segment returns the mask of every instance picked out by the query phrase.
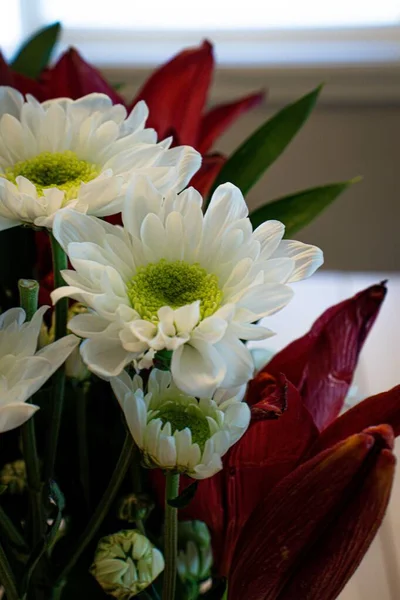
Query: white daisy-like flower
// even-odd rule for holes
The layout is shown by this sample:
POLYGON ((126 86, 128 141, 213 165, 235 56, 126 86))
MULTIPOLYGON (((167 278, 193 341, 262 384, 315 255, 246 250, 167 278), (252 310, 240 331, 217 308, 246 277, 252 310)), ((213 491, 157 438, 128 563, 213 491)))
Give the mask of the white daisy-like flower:
POLYGON ((160 191, 182 190, 201 165, 201 155, 190 146, 182 146, 170 149, 172 137, 157 144, 157 133, 152 129, 144 129, 149 110, 143 101, 138 103, 129 115, 123 105, 113 105, 108 95, 94 93, 77 100, 62 98, 40 103, 31 96, 26 99, 17 91, 9 87, 0 87, 0 231, 24 223, 51 228, 55 213, 67 206, 81 212, 103 217, 120 212, 125 185, 132 173, 140 173, 149 177, 160 191))
POLYGON ((323 263, 321 249, 294 241, 283 240, 284 225, 276 221, 265 222, 253 232, 245 202, 240 190, 231 184, 221 185, 215 192, 205 215, 201 211, 202 197, 191 187, 178 195, 172 192, 163 197, 147 179, 137 177, 130 186, 122 210, 123 228, 71 211, 65 211, 56 217, 53 233, 68 255, 75 270, 64 270, 63 276, 68 285, 55 290, 52 295, 53 302, 68 295, 90 308, 89 314, 76 315, 68 324, 72 332, 86 339, 81 346, 82 356, 89 369, 103 377, 116 376, 131 361, 140 361, 139 367, 150 366, 157 351, 167 350, 172 352, 171 368, 175 383, 186 393, 201 397, 210 397, 218 387, 229 388, 245 384, 252 376, 254 368, 252 357, 242 340, 259 340, 273 335, 271 331, 256 324, 258 320, 283 308, 291 299, 293 292, 287 284, 309 276, 323 263))
POLYGON ((240 438, 248 427, 250 420, 250 410, 247 404, 228 391, 218 391, 213 398, 203 398, 199 400, 180 391, 175 385, 169 372, 153 369, 150 374, 146 394, 143 390, 143 380, 136 374, 132 380, 125 371, 119 376, 109 381, 125 415, 127 424, 134 440, 141 451, 144 464, 150 468, 159 468, 176 471, 187 475, 195 479, 202 479, 210 477, 223 468, 221 458, 240 438))
POLYGON ((38 309, 30 322, 25 322, 25 311, 21 308, 12 308, 3 313, 0 317, 0 433, 13 429, 23 424, 38 410, 38 406, 26 402, 49 378, 64 362, 79 343, 79 338, 73 335, 68 335, 36 352, 43 316, 48 307, 44 306, 38 309))

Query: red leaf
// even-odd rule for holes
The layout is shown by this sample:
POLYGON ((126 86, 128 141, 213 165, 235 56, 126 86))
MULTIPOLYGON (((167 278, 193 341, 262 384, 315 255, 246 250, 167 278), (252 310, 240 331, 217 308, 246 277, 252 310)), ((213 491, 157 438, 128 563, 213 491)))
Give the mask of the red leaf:
POLYGON ((196 148, 203 154, 208 152, 217 138, 241 115, 265 100, 265 92, 260 92, 235 101, 227 104, 217 106, 209 111, 202 117, 197 145, 196 148))
MULTIPOLYGON (((360 517, 354 508, 355 500, 359 508, 362 503, 361 495, 370 476, 375 474, 387 433, 382 437, 376 431, 357 434, 318 455, 298 468, 276 486, 268 496, 259 504, 242 530, 236 548, 229 579, 229 600, 267 600, 286 599, 283 593, 287 584, 291 582, 301 587, 301 579, 297 582, 290 579, 314 558, 325 544, 333 543, 342 515, 346 514, 348 520, 355 520, 360 517)), ((357 549, 365 550, 365 538, 371 539, 377 529, 372 518, 376 518, 377 510, 363 521, 364 529, 360 536, 360 546, 357 539, 357 549)), ((388 495, 387 486, 383 486, 385 490, 384 496, 378 493, 376 502, 380 514, 384 512, 388 495)), ((309 598, 304 594, 298 594, 296 598, 309 598)), ((341 536, 337 547, 341 548, 341 536)), ((322 598, 332 598, 323 594, 322 598)))
POLYGON ((357 364, 358 357, 364 342, 377 316, 386 293, 386 287, 382 284, 372 286, 339 304, 328 309, 314 324, 308 334, 293 342, 274 357, 264 370, 274 375, 282 372, 299 389, 305 405, 310 412, 317 426, 322 429, 335 419, 340 412, 357 364))
POLYGON ((371 426, 377 425, 381 423, 389 424, 393 429, 395 435, 400 435, 400 385, 386 392, 381 393, 368 398, 349 410, 329 425, 320 435, 318 439, 312 447, 309 453, 310 456, 315 454, 333 445, 351 435, 371 426))
POLYGON ((132 103, 133 106, 138 100, 145 100, 150 110, 148 125, 156 130, 160 139, 164 138, 174 130, 179 139, 179 144, 187 144, 196 147, 201 117, 211 80, 214 64, 212 44, 205 40, 200 46, 184 50, 154 72, 146 82, 132 103))
MULTIPOLYGON (((290 580, 279 595, 277 600, 298 600, 303 597, 309 600, 335 600, 356 570, 374 538, 382 522, 389 501, 395 469, 395 458, 390 450, 383 449, 371 457, 370 471, 364 477, 358 490, 349 496, 349 501, 332 522, 314 547, 312 553, 308 553, 303 559, 299 567, 291 576, 290 580)), ((381 433, 385 434, 384 427, 381 427, 381 433)), ((366 432, 374 434, 372 430, 366 432)))
POLYGON ((107 83, 98 70, 85 61, 75 49, 72 48, 63 54, 53 68, 44 71, 40 81, 46 89, 46 94, 48 99, 60 97, 68 97, 73 99, 77 99, 83 96, 94 92, 103 93, 109 96, 114 103, 125 104, 120 95, 107 83))
POLYGON ((218 154, 214 154, 203 157, 203 161, 200 169, 193 177, 190 183, 204 198, 207 197, 212 187, 215 180, 226 161, 224 156, 218 154))

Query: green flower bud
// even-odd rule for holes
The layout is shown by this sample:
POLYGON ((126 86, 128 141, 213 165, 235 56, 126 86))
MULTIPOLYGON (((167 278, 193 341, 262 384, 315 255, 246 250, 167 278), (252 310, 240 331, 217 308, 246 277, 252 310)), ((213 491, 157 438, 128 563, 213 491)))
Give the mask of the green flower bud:
POLYGON ((154 507, 154 503, 148 494, 142 493, 136 494, 133 493, 123 496, 118 507, 118 518, 133 524, 138 520, 146 520, 154 507))
POLYGON ((26 475, 26 466, 24 460, 21 459, 5 465, 0 472, 0 485, 8 487, 7 488, 8 493, 13 494, 22 494, 26 488, 27 484, 26 475))
POLYGON ((183 583, 200 583, 210 576, 212 561, 211 536, 205 523, 198 521, 185 521, 178 524, 178 549, 179 547, 177 566, 178 573, 180 578, 183 583))
POLYGON ((155 580, 164 568, 164 560, 160 551, 154 547, 148 539, 136 530, 123 530, 115 534, 103 538, 99 541, 90 573, 94 576, 105 592, 120 600, 128 600, 142 591, 155 580))

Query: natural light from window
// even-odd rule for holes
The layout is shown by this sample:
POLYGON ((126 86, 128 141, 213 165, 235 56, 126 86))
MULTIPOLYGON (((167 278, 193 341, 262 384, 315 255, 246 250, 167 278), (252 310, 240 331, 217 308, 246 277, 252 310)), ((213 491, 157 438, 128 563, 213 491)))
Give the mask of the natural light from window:
POLYGON ((41 12, 46 21, 61 20, 66 27, 77 28, 133 29, 214 30, 249 30, 303 28, 352 27, 394 25, 400 22, 400 0, 382 0, 378 2, 361 0, 337 0, 333 2, 321 2, 321 0, 282 0, 273 3, 260 0, 248 0, 236 4, 230 0, 204 0, 200 3, 191 4, 182 0, 153 0, 147 3, 139 3, 132 0, 114 0, 110 3, 103 3, 96 0, 41 0, 41 12))

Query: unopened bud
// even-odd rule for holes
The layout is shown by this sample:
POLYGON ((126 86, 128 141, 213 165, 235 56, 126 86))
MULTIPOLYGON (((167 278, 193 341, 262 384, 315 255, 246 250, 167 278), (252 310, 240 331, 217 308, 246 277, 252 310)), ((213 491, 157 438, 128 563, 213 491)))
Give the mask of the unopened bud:
POLYGON ((103 538, 99 541, 90 571, 105 592, 120 600, 126 600, 140 593, 155 580, 164 568, 164 560, 160 551, 154 547, 148 539, 136 530, 125 530, 103 538))
POLYGON ((122 497, 118 509, 118 518, 133 524, 139 520, 145 521, 148 517, 154 507, 154 503, 149 495, 144 493, 138 493, 136 494, 132 493, 122 497))
POLYGON ((178 555, 177 568, 180 578, 183 583, 200 583, 210 576, 212 561, 211 536, 205 523, 198 521, 185 521, 178 524, 178 543, 179 551, 178 555))
POLYGON ((5 465, 0 472, 0 485, 7 487, 8 493, 13 494, 22 494, 26 488, 27 484, 26 475, 26 468, 24 460, 21 459, 5 465))

